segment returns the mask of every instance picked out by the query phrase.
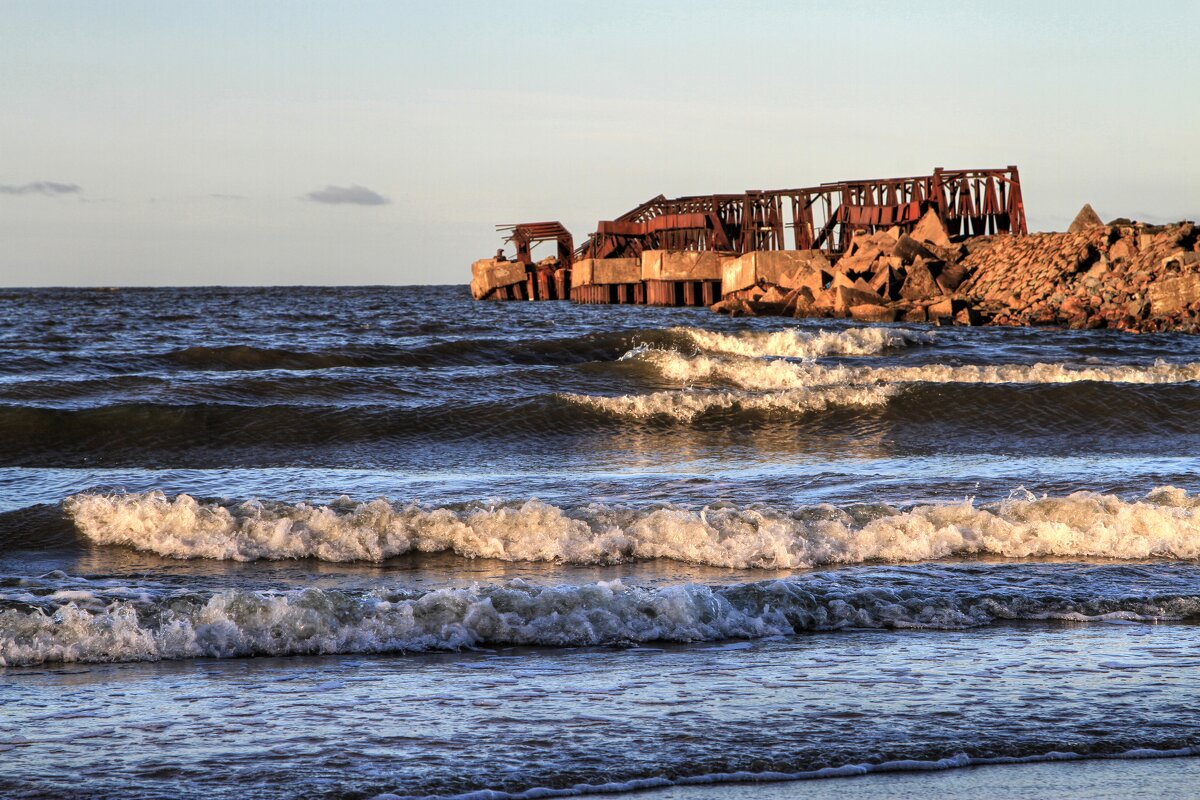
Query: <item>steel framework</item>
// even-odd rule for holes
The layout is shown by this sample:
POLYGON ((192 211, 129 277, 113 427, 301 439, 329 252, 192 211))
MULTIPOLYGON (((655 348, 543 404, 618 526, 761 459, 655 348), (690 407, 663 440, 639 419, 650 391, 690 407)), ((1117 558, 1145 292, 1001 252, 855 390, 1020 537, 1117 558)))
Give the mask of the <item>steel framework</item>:
POLYGON ((515 250, 515 260, 528 265, 532 265, 532 247, 539 242, 554 240, 557 244, 557 254, 559 266, 568 268, 572 266, 575 254, 572 235, 559 221, 547 222, 525 223, 497 226, 497 230, 509 232, 503 241, 513 243, 515 250))
POLYGON ((613 220, 598 222, 597 229, 577 251, 579 257, 599 258, 637 256, 649 249, 717 250, 739 254, 752 251, 788 249, 787 229, 791 228, 791 247, 799 250, 818 249, 834 255, 844 252, 854 232, 871 232, 896 226, 905 231, 911 230, 928 210, 934 209, 952 239, 999 233, 1026 234, 1027 229, 1018 168, 1011 165, 1003 169, 934 170, 931 175, 902 178, 858 180, 827 183, 814 187, 780 190, 750 190, 740 194, 718 194, 667 199, 660 194, 613 220))

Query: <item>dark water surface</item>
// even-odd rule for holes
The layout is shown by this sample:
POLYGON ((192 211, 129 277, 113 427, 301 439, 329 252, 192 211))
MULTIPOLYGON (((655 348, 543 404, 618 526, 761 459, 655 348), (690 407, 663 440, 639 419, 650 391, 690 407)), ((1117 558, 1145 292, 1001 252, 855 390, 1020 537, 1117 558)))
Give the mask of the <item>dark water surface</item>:
POLYGON ((1200 462, 1200 339, 1186 335, 854 325, 822 320, 730 319, 701 310, 472 302, 462 287, 7 291, 0 295, 0 794, 2 798, 263 798, 413 796, 529 797, 719 781, 1068 758, 1200 753, 1200 462))

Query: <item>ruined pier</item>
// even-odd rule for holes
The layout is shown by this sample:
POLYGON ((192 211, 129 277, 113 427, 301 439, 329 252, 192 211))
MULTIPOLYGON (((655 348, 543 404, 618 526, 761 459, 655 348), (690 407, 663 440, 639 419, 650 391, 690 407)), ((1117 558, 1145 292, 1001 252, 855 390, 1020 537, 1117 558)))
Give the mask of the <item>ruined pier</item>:
MULTIPOLYGON (((725 283, 726 268, 744 254, 819 252, 832 263, 847 251, 855 236, 894 228, 904 233, 916 227, 924 215, 933 213, 954 237, 1006 232, 1024 233, 1026 224, 1017 168, 966 170, 935 169, 929 176, 833 182, 805 188, 780 190, 749 190, 740 194, 717 194, 676 198, 654 197, 612 220, 604 220, 579 248, 573 248, 571 234, 557 221, 500 226, 515 251, 511 259, 501 251, 495 258, 477 261, 473 266, 472 294, 479 299, 510 300, 569 299, 578 303, 643 303, 651 305, 712 305, 741 287, 725 283), (558 253, 534 263, 531 249, 541 242, 555 242, 558 253)), ((750 271, 775 269, 771 257, 753 261, 750 271)), ((746 267, 737 267, 735 274, 745 276, 746 267)))
POLYGON ((934 170, 926 176, 834 182, 806 188, 667 198, 658 195, 614 219, 601 221, 580 248, 559 222, 500 226, 516 253, 475 262, 471 287, 474 298, 497 300, 566 300, 586 304, 642 304, 658 306, 705 306, 728 314, 850 318, 866 322, 914 322, 1114 327, 1131 330, 1200 329, 1200 246, 1194 225, 1153 226, 1120 219, 1106 225, 1086 206, 1068 232, 1029 235, 1017 166, 1000 169, 934 170), (534 262, 533 246, 553 241, 557 253, 534 262))

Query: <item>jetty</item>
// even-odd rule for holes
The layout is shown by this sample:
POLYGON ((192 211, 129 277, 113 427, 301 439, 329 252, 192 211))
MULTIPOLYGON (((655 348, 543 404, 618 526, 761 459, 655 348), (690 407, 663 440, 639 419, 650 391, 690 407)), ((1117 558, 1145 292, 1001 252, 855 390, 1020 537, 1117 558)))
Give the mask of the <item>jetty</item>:
POLYGON ((580 248, 574 249, 572 236, 560 222, 540 222, 498 226, 516 252, 510 260, 501 249, 494 258, 479 260, 472 266, 472 293, 477 299, 510 300, 568 299, 580 303, 644 303, 652 305, 710 305, 742 287, 725 284, 725 269, 742 255, 759 254, 730 272, 735 284, 763 270, 767 275, 796 260, 818 256, 833 264, 850 249, 855 236, 891 229, 909 233, 928 215, 935 216, 950 236, 955 237, 1027 231, 1017 166, 1001 169, 949 170, 938 168, 926 176, 832 182, 805 188, 668 198, 659 195, 610 220, 602 220, 580 248), (556 242, 557 253, 534 263, 531 248, 542 242, 556 242))
POLYGON ((1029 234, 1018 168, 935 170, 924 176, 832 182, 805 188, 667 198, 661 194, 610 220, 602 220, 579 248, 561 222, 539 222, 497 226, 514 251, 472 264, 471 295, 480 300, 564 300, 585 304, 642 304, 656 306, 704 306, 726 314, 850 318, 866 322, 930 322, 940 324, 1062 325, 1143 330, 1200 329, 1200 245, 1192 222, 1159 227, 1122 219, 1106 224, 1086 205, 1066 233, 1029 234), (535 262, 534 246, 554 242, 557 252, 535 262))

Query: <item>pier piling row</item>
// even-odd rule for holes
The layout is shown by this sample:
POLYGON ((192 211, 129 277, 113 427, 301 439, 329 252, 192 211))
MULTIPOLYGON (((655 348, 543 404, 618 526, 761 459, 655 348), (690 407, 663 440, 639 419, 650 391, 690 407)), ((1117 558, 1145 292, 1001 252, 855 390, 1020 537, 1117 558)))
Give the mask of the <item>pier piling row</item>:
POLYGON ((850 249, 854 238, 892 229, 909 234, 932 215, 951 241, 998 233, 1024 234, 1028 232, 1017 166, 1000 169, 936 170, 925 176, 833 182, 804 188, 669 198, 660 194, 612 220, 601 221, 583 245, 575 250, 571 235, 558 221, 499 226, 517 251, 512 262, 501 253, 473 264, 472 294, 478 299, 569 299, 578 303, 642 303, 652 305, 708 305, 745 286, 744 279, 817 255, 832 264, 850 249), (535 244, 550 241, 557 244, 557 254, 534 264, 531 251, 535 244), (790 253, 794 256, 750 260, 729 273, 728 264, 748 253, 790 253))

